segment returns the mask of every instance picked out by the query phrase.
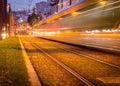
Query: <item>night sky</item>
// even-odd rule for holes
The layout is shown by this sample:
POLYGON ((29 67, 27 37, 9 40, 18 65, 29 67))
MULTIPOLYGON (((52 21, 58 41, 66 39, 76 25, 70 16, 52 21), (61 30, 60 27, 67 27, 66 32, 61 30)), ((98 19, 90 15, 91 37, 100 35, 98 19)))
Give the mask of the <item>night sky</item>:
POLYGON ((11 5, 12 10, 25 9, 29 9, 27 8, 31 9, 32 9, 32 8, 35 4, 35 3, 43 1, 47 1, 45 0, 8 0, 8 1, 11 5))

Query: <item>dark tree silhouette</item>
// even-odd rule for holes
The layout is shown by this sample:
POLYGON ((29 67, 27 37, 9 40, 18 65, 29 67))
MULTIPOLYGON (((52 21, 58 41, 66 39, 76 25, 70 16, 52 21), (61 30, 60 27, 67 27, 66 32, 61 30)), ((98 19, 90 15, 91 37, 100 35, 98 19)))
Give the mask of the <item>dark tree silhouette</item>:
POLYGON ((42 20, 42 16, 41 13, 37 15, 35 12, 35 8, 33 8, 33 13, 30 15, 29 15, 27 20, 30 26, 34 26, 32 25, 39 21, 42 20))

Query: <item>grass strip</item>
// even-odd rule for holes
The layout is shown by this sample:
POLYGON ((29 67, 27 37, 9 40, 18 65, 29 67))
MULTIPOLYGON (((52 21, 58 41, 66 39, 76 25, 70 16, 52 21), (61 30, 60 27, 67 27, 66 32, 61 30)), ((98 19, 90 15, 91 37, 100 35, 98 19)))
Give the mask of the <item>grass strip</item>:
POLYGON ((18 37, 12 37, 5 39, 1 41, 0 42, 0 86, 30 86, 29 78, 27 72, 26 66, 24 61, 24 57, 23 57, 19 41, 18 37))

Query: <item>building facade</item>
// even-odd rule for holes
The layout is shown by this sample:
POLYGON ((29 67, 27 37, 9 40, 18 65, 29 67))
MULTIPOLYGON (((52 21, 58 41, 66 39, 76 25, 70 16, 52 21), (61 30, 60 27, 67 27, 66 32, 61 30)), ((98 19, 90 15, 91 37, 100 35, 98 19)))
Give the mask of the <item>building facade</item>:
POLYGON ((36 9, 36 12, 38 15, 42 13, 43 16, 46 17, 50 15, 50 8, 51 8, 49 3, 43 1, 43 2, 36 3, 36 7, 35 5, 36 9))
POLYGON ((67 9, 71 6, 84 1, 86 0, 47 0, 48 3, 51 4, 51 14, 54 14, 61 11, 65 9, 67 9))
POLYGON ((7 18, 6 20, 7 16, 7 0, 0 0, 0 41, 2 38, 2 34, 3 30, 6 30, 7 26, 7 18))
POLYGON ((50 6, 50 13, 51 15, 57 13, 58 11, 58 6, 59 0, 47 0, 47 2, 50 6))

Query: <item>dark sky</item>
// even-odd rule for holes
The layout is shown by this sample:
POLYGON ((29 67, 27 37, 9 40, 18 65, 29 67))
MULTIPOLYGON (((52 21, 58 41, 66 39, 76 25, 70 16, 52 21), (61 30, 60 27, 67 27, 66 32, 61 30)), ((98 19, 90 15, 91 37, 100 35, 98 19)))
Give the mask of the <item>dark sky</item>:
POLYGON ((12 10, 25 9, 31 8, 30 9, 35 5, 35 3, 43 1, 47 1, 45 0, 9 0, 7 1, 11 4, 12 10))

